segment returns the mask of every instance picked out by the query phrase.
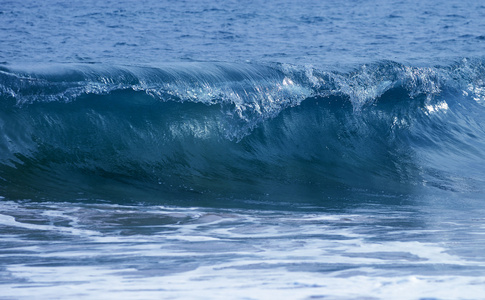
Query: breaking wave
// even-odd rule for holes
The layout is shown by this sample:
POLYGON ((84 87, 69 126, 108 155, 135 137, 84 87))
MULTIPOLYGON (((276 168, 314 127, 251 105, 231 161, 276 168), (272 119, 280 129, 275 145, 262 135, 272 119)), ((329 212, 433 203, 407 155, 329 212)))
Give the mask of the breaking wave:
POLYGON ((154 197, 161 200, 206 197, 263 197, 268 194, 291 198, 319 195, 337 189, 391 190, 398 193, 426 189, 436 189, 455 192, 481 191, 485 172, 485 61, 480 59, 464 59, 454 65, 438 67, 415 67, 389 61, 360 66, 345 72, 319 70, 312 67, 281 64, 230 63, 174 63, 151 67, 111 66, 97 64, 25 66, 0 65, 0 195, 12 198, 103 198, 116 199, 154 197))

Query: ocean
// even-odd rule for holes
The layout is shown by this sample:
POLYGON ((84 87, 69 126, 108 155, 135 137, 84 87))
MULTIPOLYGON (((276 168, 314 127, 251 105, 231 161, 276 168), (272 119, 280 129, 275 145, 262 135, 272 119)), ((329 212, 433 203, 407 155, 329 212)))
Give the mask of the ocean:
POLYGON ((346 1, 130 1, 0 0, 0 299, 485 299, 485 2, 469 0, 377 1, 352 0, 346 1))

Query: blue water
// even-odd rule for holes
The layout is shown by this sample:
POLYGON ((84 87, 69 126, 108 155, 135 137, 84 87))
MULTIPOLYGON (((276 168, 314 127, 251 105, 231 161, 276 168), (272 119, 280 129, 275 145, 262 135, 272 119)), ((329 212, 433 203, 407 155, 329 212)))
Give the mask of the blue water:
POLYGON ((474 1, 298 1, 224 1, 102 1, 0 1, 0 299, 102 299, 459 299, 481 299, 485 292, 485 3, 474 1))

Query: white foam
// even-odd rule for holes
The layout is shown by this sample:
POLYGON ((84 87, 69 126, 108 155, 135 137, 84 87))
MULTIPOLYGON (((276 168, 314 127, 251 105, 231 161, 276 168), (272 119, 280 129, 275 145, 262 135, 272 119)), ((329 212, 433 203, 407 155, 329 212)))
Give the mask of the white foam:
MULTIPOLYGON (((404 217, 399 212, 393 215, 367 210, 363 213, 269 213, 246 210, 198 209, 84 205, 81 210, 62 204, 52 206, 39 204, 4 206, 4 213, 0 215, 0 225, 8 229, 2 234, 2 243, 10 245, 0 255, 6 278, 1 286, 2 298, 29 299, 35 294, 37 299, 167 299, 300 299, 324 297, 332 299, 347 299, 374 298, 378 299, 463 298, 473 299, 485 293, 485 276, 480 273, 485 267, 483 258, 463 257, 447 248, 447 244, 417 237, 442 235, 444 231, 421 226, 407 230, 386 225, 387 231, 382 230, 384 224, 400 223, 404 217), (154 215, 164 216, 169 215, 178 216, 180 222, 161 223, 152 228, 142 221, 148 216, 151 220, 154 215), (26 229, 26 235, 9 234, 11 228, 26 229), (64 237, 49 244, 53 232, 64 237), (120 225, 119 217, 137 221, 120 225), (121 234, 124 228, 130 230, 128 235, 121 234)), ((463 224, 459 219, 446 221, 446 228, 462 228, 463 224)), ((476 226, 474 234, 481 230, 476 226)))
POLYGON ((33 230, 49 231, 53 231, 62 233, 66 233, 74 235, 83 236, 95 236, 100 234, 97 231, 82 229, 72 227, 68 227, 51 225, 47 225, 35 224, 23 222, 19 222, 12 216, 4 215, 0 215, 0 225, 8 226, 33 230))
MULTIPOLYGON (((321 297, 328 297, 332 299, 418 299, 428 297, 446 299, 476 299, 485 294, 485 277, 449 276, 370 276, 360 275, 348 277, 337 277, 330 274, 299 272, 289 272, 283 268, 255 270, 246 270, 225 268, 201 267, 192 271, 166 276, 135 276, 141 272, 134 269, 119 269, 115 271, 96 267, 46 267, 41 269, 33 267, 17 266, 8 269, 19 276, 29 276, 30 284, 7 284, 2 287, 3 297, 12 297, 16 299, 31 299, 32 295, 36 295, 36 299, 93 299, 153 299, 157 298, 171 299, 303 299, 321 297)), ((362 273, 368 272, 362 268, 362 273)))

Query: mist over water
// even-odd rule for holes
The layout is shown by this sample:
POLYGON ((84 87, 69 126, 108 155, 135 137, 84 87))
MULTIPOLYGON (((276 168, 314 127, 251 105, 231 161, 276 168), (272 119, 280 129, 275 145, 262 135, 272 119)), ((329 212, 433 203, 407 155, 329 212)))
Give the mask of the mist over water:
POLYGON ((0 202, 0 299, 113 299, 273 299, 277 297, 295 299, 479 299, 485 292, 484 218, 485 132, 485 62, 483 54, 485 7, 476 1, 415 2, 387 1, 312 2, 260 1, 247 2, 175 1, 119 2, 2 2, 0 10, 0 202))

